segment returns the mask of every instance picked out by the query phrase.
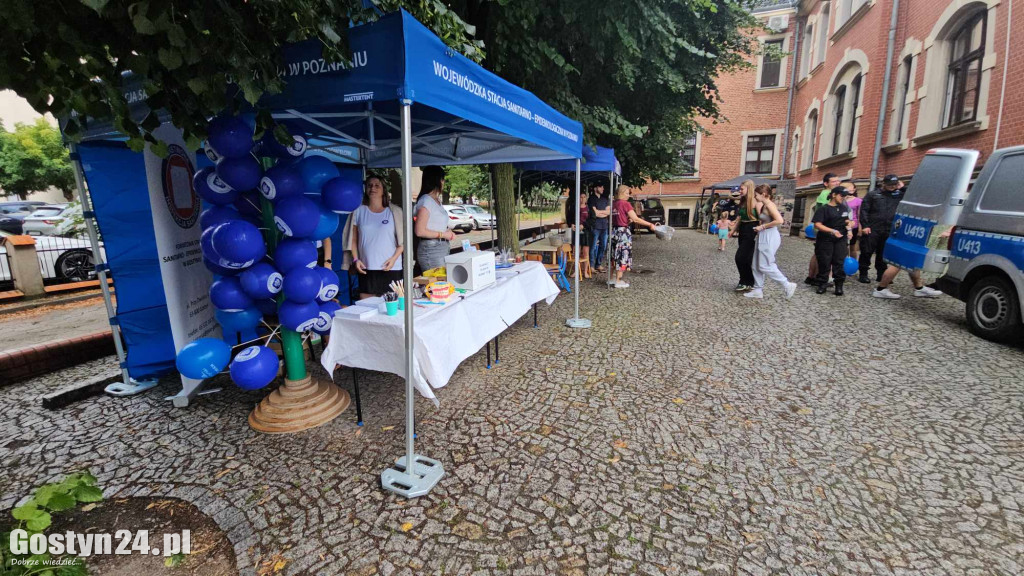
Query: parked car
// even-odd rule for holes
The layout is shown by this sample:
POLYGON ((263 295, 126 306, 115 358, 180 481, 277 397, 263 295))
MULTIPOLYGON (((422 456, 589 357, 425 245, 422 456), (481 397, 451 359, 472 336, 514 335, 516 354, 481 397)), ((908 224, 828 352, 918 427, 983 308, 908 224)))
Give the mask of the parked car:
POLYGON ((448 204, 444 205, 449 217, 448 228, 457 231, 467 232, 473 230, 475 226, 473 217, 466 211, 465 207, 448 204))
MULTIPOLYGON (((664 224, 666 222, 664 208, 660 200, 652 197, 647 199, 635 199, 632 201, 636 214, 642 218, 656 225, 664 224)), ((635 233, 636 229, 634 224, 630 223, 631 231, 635 233)))
POLYGON ((8 232, 9 233, 19 235, 23 233, 23 227, 22 220, 13 216, 0 215, 0 231, 8 232))
POLYGON ((23 224, 24 233, 30 235, 48 235, 57 236, 67 234, 73 227, 76 216, 80 218, 82 213, 79 204, 55 204, 39 207, 29 216, 24 219, 23 224))
POLYGON ((22 219, 30 214, 38 208, 46 205, 49 203, 38 201, 11 201, 7 202, 0 202, 0 216, 10 216, 22 219))
MULTIPOLYGON (((944 292, 965 302, 967 324, 972 333, 989 340, 1002 342, 1024 340, 1024 203, 1024 145, 996 150, 987 160, 969 194, 962 194, 956 187, 948 186, 932 200, 938 213, 947 211, 952 207, 959 211, 947 240, 927 252, 925 265, 943 265, 946 273, 937 280, 938 287, 944 292)), ((893 228, 903 230, 904 236, 914 236, 905 229, 921 225, 903 216, 904 207, 901 201, 893 228)), ((908 191, 908 197, 922 175, 919 167, 908 191)), ((973 171, 974 161, 959 164, 960 170, 973 171)), ((925 178, 943 176, 943 173, 927 173, 925 178)), ((922 168, 932 154, 922 160, 922 168)))
POLYGON ((474 229, 491 228, 495 227, 496 221, 494 215, 489 213, 488 211, 477 205, 465 205, 461 207, 464 208, 474 221, 474 229))
MULTIPOLYGON (((35 236, 36 250, 42 276, 44 280, 81 281, 95 278, 95 261, 90 243, 87 239, 42 236, 35 236)), ((5 246, 0 243, 0 282, 11 281, 12 277, 5 246)), ((0 236, 10 236, 10 233, 0 231, 0 236)))

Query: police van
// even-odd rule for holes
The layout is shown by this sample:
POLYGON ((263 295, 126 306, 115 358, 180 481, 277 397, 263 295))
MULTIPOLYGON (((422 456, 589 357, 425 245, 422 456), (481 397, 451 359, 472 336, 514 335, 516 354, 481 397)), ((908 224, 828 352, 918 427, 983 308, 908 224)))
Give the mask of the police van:
POLYGON ((973 150, 939 149, 929 151, 915 173, 912 182, 898 208, 884 254, 886 261, 906 269, 945 274, 936 282, 942 291, 965 302, 968 327, 975 334, 994 341, 1008 341, 1024 335, 1021 303, 1024 298, 1024 146, 997 150, 987 161, 969 193, 970 181, 979 153, 973 150))

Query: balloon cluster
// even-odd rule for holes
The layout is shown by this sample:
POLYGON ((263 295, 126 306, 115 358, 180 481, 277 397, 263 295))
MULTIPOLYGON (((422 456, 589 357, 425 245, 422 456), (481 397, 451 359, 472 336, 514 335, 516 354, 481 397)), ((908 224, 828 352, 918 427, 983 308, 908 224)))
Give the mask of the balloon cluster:
MULTIPOLYGON (((205 153, 216 165, 198 170, 192 184, 206 206, 200 216, 200 245, 206 267, 216 276, 209 292, 217 320, 226 333, 249 331, 260 325, 264 315, 276 315, 284 328, 300 332, 311 330, 327 334, 339 305, 333 301, 339 291, 339 278, 331 269, 317 266, 317 241, 330 237, 339 226, 339 214, 354 211, 362 201, 361 184, 342 177, 337 167, 326 157, 305 154, 308 146, 303 137, 294 135, 291 145, 282 145, 269 130, 260 140, 254 140, 254 125, 237 116, 220 116, 210 121, 205 153), (264 235, 264 214, 267 205, 280 239, 270 254, 264 235), (274 164, 265 171, 258 157, 269 158, 274 164)), ((252 346, 239 353, 229 367, 232 380, 243 389, 261 389, 276 377, 278 365, 276 353, 263 346, 252 346)), ((207 378, 223 370, 229 363, 218 340, 206 338, 191 343, 178 354, 178 369, 186 377, 207 378)))

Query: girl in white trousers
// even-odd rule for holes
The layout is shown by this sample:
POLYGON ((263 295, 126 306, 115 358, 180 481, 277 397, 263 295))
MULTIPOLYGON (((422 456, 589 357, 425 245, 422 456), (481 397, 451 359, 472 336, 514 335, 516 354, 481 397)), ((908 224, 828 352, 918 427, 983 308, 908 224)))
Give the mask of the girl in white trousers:
POLYGON ((773 201, 773 191, 769 185, 760 185, 755 188, 755 197, 759 206, 759 216, 760 224, 753 229, 757 232, 755 256, 752 267, 753 276, 755 281, 753 290, 744 294, 745 298, 762 299, 765 276, 783 285, 785 298, 790 300, 796 289, 797 285, 789 281, 779 269, 776 262, 776 254, 781 244, 781 235, 778 228, 785 222, 773 201))

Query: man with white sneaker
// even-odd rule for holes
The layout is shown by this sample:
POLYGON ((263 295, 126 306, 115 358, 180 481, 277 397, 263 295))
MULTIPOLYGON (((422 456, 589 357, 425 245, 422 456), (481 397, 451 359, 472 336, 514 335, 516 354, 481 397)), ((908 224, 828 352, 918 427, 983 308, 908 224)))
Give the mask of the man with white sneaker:
MULTIPOLYGON (((872 292, 872 296, 876 298, 889 299, 899 299, 901 296, 888 289, 892 282, 901 270, 901 268, 890 263, 882 276, 880 283, 872 292)), ((913 297, 932 298, 937 298, 943 294, 942 292, 924 285, 920 270, 911 270, 909 274, 915 288, 913 297)))

